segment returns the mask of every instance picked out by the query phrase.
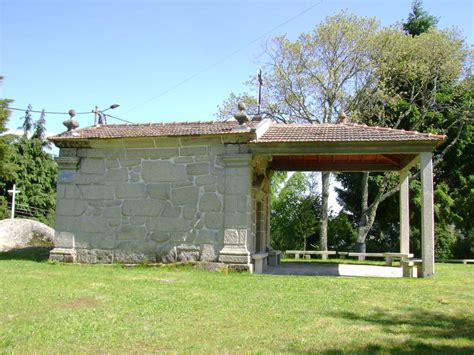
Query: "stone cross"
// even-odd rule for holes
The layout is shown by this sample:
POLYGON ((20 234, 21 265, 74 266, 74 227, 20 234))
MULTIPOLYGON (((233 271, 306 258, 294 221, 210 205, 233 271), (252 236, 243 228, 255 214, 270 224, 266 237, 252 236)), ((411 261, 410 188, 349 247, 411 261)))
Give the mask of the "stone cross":
POLYGON ((11 219, 14 219, 15 209, 15 202, 16 194, 21 192, 20 190, 16 190, 16 184, 14 184, 12 190, 8 190, 8 193, 12 194, 12 198, 11 215, 11 219))

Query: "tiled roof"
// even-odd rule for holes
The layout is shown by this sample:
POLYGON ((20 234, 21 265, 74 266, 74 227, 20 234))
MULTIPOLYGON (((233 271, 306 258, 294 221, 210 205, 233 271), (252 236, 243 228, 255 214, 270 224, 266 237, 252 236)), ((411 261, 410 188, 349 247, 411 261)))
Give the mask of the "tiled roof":
POLYGON ((231 130, 237 125, 237 121, 219 122, 214 122, 188 122, 166 123, 132 124, 117 124, 99 125, 76 130, 69 132, 64 132, 56 136, 50 137, 50 141, 75 140, 73 139, 122 138, 147 137, 172 136, 216 135, 235 133, 231 130))
POLYGON ((380 127, 376 127, 354 124, 283 124, 271 123, 266 131, 259 132, 258 123, 251 122, 247 125, 251 128, 257 128, 257 133, 253 130, 235 130, 240 127, 235 120, 225 122, 189 122, 167 123, 133 124, 114 124, 94 126, 63 133, 49 138, 53 142, 87 139, 100 139, 146 137, 175 136, 219 135, 251 133, 253 137, 248 138, 254 143, 303 142, 402 142, 404 141, 441 143, 446 136, 380 127))
POLYGON ((257 143, 296 142, 354 142, 407 141, 414 141, 418 142, 423 141, 439 142, 445 140, 445 136, 426 133, 421 133, 414 131, 407 131, 403 130, 354 124, 279 124, 273 123, 263 135, 259 137, 257 141, 252 142, 257 143))

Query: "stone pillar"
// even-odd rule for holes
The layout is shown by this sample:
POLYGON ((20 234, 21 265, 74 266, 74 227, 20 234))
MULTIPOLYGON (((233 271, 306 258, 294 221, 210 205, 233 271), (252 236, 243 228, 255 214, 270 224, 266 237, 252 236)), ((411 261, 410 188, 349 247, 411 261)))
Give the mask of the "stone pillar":
MULTIPOLYGON (((56 162, 58 163, 58 175, 57 190, 56 205, 58 209, 61 204, 68 196, 70 187, 75 188, 76 173, 80 158, 74 155, 76 150, 74 148, 66 151, 68 155, 56 158, 56 162)), ((77 256, 75 244, 74 234, 64 230, 64 226, 56 222, 54 241, 54 248, 50 252, 50 260, 53 260, 65 262, 76 262, 77 256)))
POLYGON ((410 228, 409 221, 409 175, 410 175, 408 170, 401 170, 399 180, 400 178, 400 193, 399 197, 400 203, 400 253, 409 253, 409 232, 410 228))
MULTIPOLYGON (((227 263, 238 269, 253 271, 249 249, 249 238, 251 231, 251 167, 250 162, 251 158, 251 154, 234 154, 225 155, 223 158, 225 166, 225 183, 224 206, 224 246, 219 255, 219 261, 227 263)), ((238 148, 232 145, 226 150, 238 148)))
POLYGON ((425 152, 420 154, 421 184, 422 189, 421 218, 422 254, 422 277, 430 277, 434 275, 434 218, 433 195, 433 181, 432 160, 432 156, 431 152, 425 152))

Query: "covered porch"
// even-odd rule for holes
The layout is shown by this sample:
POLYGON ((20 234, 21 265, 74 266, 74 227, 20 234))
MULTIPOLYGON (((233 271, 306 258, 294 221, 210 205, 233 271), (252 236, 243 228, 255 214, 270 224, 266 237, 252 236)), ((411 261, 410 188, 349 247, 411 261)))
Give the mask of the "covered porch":
MULTIPOLYGON (((345 124, 341 125, 297 125, 280 127, 276 125, 271 127, 249 147, 254 160, 266 161, 266 169, 271 177, 271 171, 369 172, 397 171, 399 175, 400 225, 400 255, 410 255, 409 186, 410 169, 419 166, 422 191, 421 218, 421 257, 418 277, 431 277, 435 274, 434 257, 434 228, 432 151, 436 146, 444 141, 445 137, 428 134, 357 125, 345 124), (301 131, 299 126, 305 126, 305 132, 301 131)), ((400 277, 404 274, 401 268, 371 265, 317 264, 289 263, 281 266, 268 266, 265 273, 276 274, 292 274, 312 275, 325 274, 330 275, 400 277)), ((257 230, 254 243, 262 243, 257 230)), ((254 181, 260 179, 254 169, 254 181)), ((260 251, 257 246, 255 255, 260 251)), ((268 240, 271 236, 268 228, 268 240)), ((261 211, 257 217, 261 219, 261 211)))

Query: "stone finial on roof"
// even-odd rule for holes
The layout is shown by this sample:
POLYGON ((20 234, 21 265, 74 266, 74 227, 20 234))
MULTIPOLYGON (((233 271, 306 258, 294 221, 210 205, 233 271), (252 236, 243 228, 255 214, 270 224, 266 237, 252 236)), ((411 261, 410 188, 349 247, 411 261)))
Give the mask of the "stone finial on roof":
POLYGON ((238 121, 239 125, 243 125, 248 122, 250 121, 250 119, 246 112, 246 107, 244 103, 239 103, 238 106, 239 112, 234 115, 234 118, 238 121))
POLYGON ((338 123, 339 123, 343 124, 348 123, 347 120, 347 116, 345 112, 341 111, 340 113, 339 111, 338 118, 338 123))
POLYGON ((68 120, 63 121, 63 125, 66 126, 68 132, 74 130, 79 127, 79 125, 78 121, 74 119, 76 112, 75 110, 71 109, 68 113, 70 117, 68 120))

